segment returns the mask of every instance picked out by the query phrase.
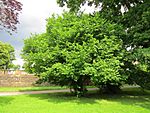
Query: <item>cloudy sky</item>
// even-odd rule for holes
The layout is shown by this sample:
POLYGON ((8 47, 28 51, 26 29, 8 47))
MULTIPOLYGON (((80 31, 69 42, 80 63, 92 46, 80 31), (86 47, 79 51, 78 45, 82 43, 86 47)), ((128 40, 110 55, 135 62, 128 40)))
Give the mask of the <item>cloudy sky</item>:
MULTIPOLYGON (((46 19, 46 18, 50 17, 53 13, 58 14, 60 14, 64 11, 62 10, 67 10, 67 8, 63 8, 59 7, 55 0, 17 0, 19 1, 23 4, 23 8, 22 12, 19 16, 20 23, 18 26, 18 28, 17 33, 13 33, 13 35, 9 35, 8 33, 4 31, 0 31, 0 41, 9 43, 10 44, 15 48, 16 61, 14 61, 15 64, 19 64, 21 65, 23 64, 23 60, 22 60, 20 55, 23 45, 23 40, 30 37, 31 33, 41 33, 45 31, 46 19)), ((85 7, 82 8, 83 11, 84 9, 86 13, 91 12, 95 9, 90 7, 85 6, 85 7)))

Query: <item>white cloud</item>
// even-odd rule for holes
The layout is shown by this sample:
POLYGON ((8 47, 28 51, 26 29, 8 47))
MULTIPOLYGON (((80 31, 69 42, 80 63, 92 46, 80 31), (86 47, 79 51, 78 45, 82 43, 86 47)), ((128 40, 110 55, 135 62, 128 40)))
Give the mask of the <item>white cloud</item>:
MULTIPOLYGON (((12 36, 10 36, 6 33, 4 33, 0 34, 0 37, 2 37, 1 41, 8 42, 15 47, 16 60, 12 62, 15 64, 18 64, 22 66, 23 65, 23 61, 20 57, 19 55, 23 46, 23 39, 24 39, 30 36, 31 33, 41 33, 45 31, 46 27, 46 19, 50 17, 53 13, 57 14, 61 14, 63 11, 64 10, 68 10, 66 7, 64 8, 59 7, 59 6, 56 1, 57 0, 17 0, 20 1, 23 5, 22 13, 19 16, 20 23, 18 26, 18 32, 12 36)), ((86 4, 82 9, 82 10, 86 9, 85 12, 86 13, 90 13, 94 11, 95 10, 93 6, 88 8, 86 4)))
POLYGON ((13 60, 13 64, 18 65, 20 65, 22 67, 24 63, 24 60, 20 58, 15 59, 17 60, 13 60))
POLYGON ((80 8, 82 9, 79 9, 85 13, 93 13, 94 11, 98 11, 102 8, 100 6, 96 8, 95 9, 95 5, 89 6, 88 5, 86 2, 85 5, 80 8))
POLYGON ((63 8, 59 7, 56 1, 57 0, 18 0, 23 4, 23 8, 19 16, 20 24, 18 26, 18 33, 13 35, 15 37, 11 43, 15 48, 16 60, 13 61, 13 63, 17 65, 21 65, 22 66, 24 62, 23 59, 21 59, 19 55, 23 46, 23 39, 24 39, 31 36, 29 35, 32 33, 40 33, 45 31, 46 27, 46 19, 50 17, 53 13, 57 14, 61 14, 62 13, 64 9, 67 10, 67 8, 63 8))
POLYGON ((25 28, 24 29, 28 31, 33 33, 34 32, 41 32, 45 31, 46 19, 52 15, 53 13, 58 14, 60 14, 64 11, 62 10, 67 8, 63 8, 59 7, 56 1, 57 0, 20 0, 20 1, 23 5, 22 15, 21 13, 20 18, 20 22, 22 25, 20 26, 25 28))

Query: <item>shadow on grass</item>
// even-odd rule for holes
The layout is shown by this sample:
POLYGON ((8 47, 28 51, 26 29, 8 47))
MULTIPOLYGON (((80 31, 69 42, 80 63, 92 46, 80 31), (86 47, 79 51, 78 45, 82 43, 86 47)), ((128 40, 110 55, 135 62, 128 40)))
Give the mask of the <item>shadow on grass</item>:
POLYGON ((70 93, 66 92, 68 93, 64 93, 60 92, 62 93, 58 93, 44 94, 30 95, 28 96, 33 97, 43 100, 44 99, 45 101, 45 99, 49 102, 56 104, 65 103, 67 102, 81 104, 88 104, 86 103, 91 104, 95 103, 95 99, 91 98, 88 98, 84 97, 78 98, 70 93))
MULTIPOLYGON (((150 110, 150 91, 146 91, 139 88, 125 88, 127 89, 123 89, 119 94, 103 94, 99 95, 99 98, 102 99, 106 100, 110 102, 115 102, 119 103, 123 105, 129 105, 142 107, 146 109, 150 110)), ((92 94, 91 97, 92 98, 93 98, 92 94)))
POLYGON ((13 97, 5 96, 0 96, 0 106, 4 106, 11 103, 11 102, 14 98, 13 97))
POLYGON ((20 92, 33 91, 37 91, 50 90, 60 90, 67 89, 67 87, 54 86, 50 86, 46 87, 47 86, 41 87, 43 86, 39 87, 41 86, 37 87, 34 87, 21 89, 18 91, 20 92))
POLYGON ((137 106, 150 110, 150 94, 142 93, 140 95, 138 91, 137 95, 134 91, 133 94, 130 92, 122 92, 121 94, 113 95, 106 95, 106 94, 101 96, 101 98, 111 102, 115 102, 119 103, 123 105, 132 106, 137 106))
POLYGON ((85 97, 78 98, 73 95, 70 93, 60 93, 46 94, 30 95, 28 96, 32 97, 37 98, 42 100, 45 99, 49 102, 56 104, 65 103, 67 102, 79 104, 91 104, 98 103, 103 100, 105 100, 109 102, 116 102, 123 105, 131 106, 137 106, 150 110, 150 92, 145 92, 139 89, 135 89, 137 90, 127 90, 120 92, 122 93, 112 95, 110 94, 101 94, 97 92, 99 91, 91 91, 84 96, 85 97))

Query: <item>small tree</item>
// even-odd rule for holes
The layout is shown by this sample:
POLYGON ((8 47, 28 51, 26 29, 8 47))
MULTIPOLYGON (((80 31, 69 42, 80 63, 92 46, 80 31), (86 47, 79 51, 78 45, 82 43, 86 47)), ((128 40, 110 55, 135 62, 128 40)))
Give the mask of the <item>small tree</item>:
POLYGON ((0 69, 1 69, 5 70, 11 68, 13 66, 12 62, 15 58, 14 51, 14 49, 10 44, 4 43, 0 41, 0 69))
POLYGON ((51 83, 57 84, 62 86, 66 85, 73 88, 75 95, 83 95, 86 90, 86 81, 89 80, 91 81, 98 87, 110 85, 119 85, 126 77, 120 74, 122 70, 120 65, 123 65, 122 60, 124 51, 122 48, 122 41, 119 32, 123 32, 121 26, 115 24, 111 24, 110 22, 103 19, 101 17, 99 14, 90 15, 86 15, 82 14, 77 16, 77 15, 69 13, 64 13, 63 16, 57 16, 59 17, 54 16, 48 19, 47 28, 47 33, 39 35, 35 35, 30 38, 25 40, 25 45, 23 51, 23 57, 26 62, 25 66, 28 71, 33 73, 37 73, 42 79, 51 83))

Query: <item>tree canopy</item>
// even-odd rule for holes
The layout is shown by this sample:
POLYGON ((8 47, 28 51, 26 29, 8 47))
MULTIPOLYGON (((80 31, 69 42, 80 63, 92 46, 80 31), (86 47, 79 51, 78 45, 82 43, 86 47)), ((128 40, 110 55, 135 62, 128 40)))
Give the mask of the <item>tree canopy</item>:
POLYGON ((12 67, 13 66, 12 62, 15 58, 14 51, 14 49, 10 44, 4 43, 0 41, 0 69, 8 69, 12 67))
POLYGON ((126 37, 123 38, 123 44, 126 49, 131 48, 128 53, 128 56, 126 56, 126 60, 124 70, 125 68, 126 73, 130 74, 131 79, 132 83, 135 83, 141 86, 142 84, 146 86, 146 87, 149 86, 150 80, 149 82, 150 76, 149 70, 150 48, 150 1, 148 0, 75 0, 77 1, 71 0, 57 0, 58 4, 63 7, 65 4, 69 9, 70 7, 70 11, 74 11, 77 12, 81 7, 83 5, 86 3, 90 6, 95 4, 95 7, 99 7, 99 12, 102 16, 104 18, 111 21, 116 23, 117 24, 122 24, 126 33, 126 37), (134 63, 137 62, 139 63, 134 63))
POLYGON ((110 22, 106 20, 101 18, 100 14, 89 15, 81 14, 77 15, 72 13, 64 13, 63 16, 54 16, 48 19, 47 25, 47 29, 46 33, 38 35, 34 35, 27 39, 26 39, 24 43, 25 45, 23 49, 23 55, 22 55, 25 60, 25 67, 29 72, 33 73, 37 73, 42 79, 51 83, 58 84, 62 86, 66 85, 74 89, 76 95, 80 94, 82 95, 86 90, 85 86, 87 81, 92 81, 95 86, 99 87, 104 86, 108 84, 113 85, 118 85, 127 78, 122 74, 122 69, 121 67, 123 64, 124 49, 122 48, 122 44, 121 35, 123 30, 121 26, 115 24, 111 24, 110 22))
POLYGON ((124 41, 126 45, 131 47, 130 53, 131 51, 131 53, 128 58, 129 58, 128 61, 127 65, 131 64, 133 62, 138 62, 136 65, 128 67, 131 71, 132 69, 130 76, 131 74, 132 81, 133 81, 138 84, 144 88, 144 86, 149 89, 150 89, 150 72, 149 74, 150 68, 149 69, 150 63, 149 65, 150 57, 150 19, 150 3, 149 1, 145 1, 141 4, 138 4, 134 7, 130 8, 130 10, 123 16, 122 23, 125 27, 127 32, 127 36, 125 41, 124 41))
POLYGON ((57 3, 62 7, 66 5, 67 5, 68 8, 70 8, 70 11, 76 11, 80 10, 81 6, 85 5, 86 3, 90 6, 94 5, 96 7, 100 7, 100 11, 109 11, 113 10, 111 11, 116 12, 116 15, 119 11, 121 14, 121 7, 123 7, 125 11, 126 11, 137 4, 140 4, 146 1, 149 1, 147 0, 75 0, 77 1, 73 0, 57 0, 57 3))
POLYGON ((148 0, 108 0, 75 0, 77 1, 71 0, 57 0, 57 3, 61 6, 63 7, 66 4, 71 11, 77 11, 81 8, 82 4, 83 6, 86 2, 89 6, 94 5, 96 6, 94 7, 100 7, 100 9, 99 11, 103 17, 104 18, 108 20, 110 20, 116 23, 122 24, 125 28, 124 28, 127 32, 128 38, 125 39, 124 42, 125 43, 129 46, 143 46, 144 44, 144 47, 149 45, 149 38, 150 20, 150 1, 148 0))

